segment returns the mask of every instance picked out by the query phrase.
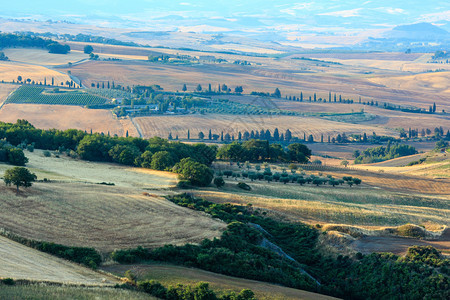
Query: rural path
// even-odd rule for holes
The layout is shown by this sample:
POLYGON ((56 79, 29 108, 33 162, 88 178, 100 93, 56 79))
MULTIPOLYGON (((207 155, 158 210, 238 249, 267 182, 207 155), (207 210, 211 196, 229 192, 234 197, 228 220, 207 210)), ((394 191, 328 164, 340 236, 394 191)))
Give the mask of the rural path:
POLYGON ((25 246, 1 236, 0 237, 0 277, 5 278, 22 279, 36 281, 56 282, 70 284, 82 284, 92 286, 111 286, 120 282, 113 277, 105 275, 84 267, 25 246))

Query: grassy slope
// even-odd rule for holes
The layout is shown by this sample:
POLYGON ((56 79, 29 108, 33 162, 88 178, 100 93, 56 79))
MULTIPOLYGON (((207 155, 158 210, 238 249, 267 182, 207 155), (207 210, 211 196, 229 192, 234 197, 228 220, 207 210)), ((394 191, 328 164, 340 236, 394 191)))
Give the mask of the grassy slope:
MULTIPOLYGON (((53 256, 28 247, 0 236, 0 269, 0 278, 4 278, 23 279, 41 281, 58 282, 70 284, 80 284, 101 286, 106 285, 110 286, 119 283, 115 278, 98 273, 92 270, 79 265, 53 256)), ((1 291, 3 286, 0 286, 1 291)))
POLYGON ((259 299, 313 299, 321 300, 322 299, 334 299, 330 297, 295 289, 289 288, 267 283, 222 275, 198 269, 179 266, 175 266, 166 264, 153 264, 149 265, 119 265, 106 267, 107 272, 112 272, 119 275, 123 275, 127 270, 131 270, 137 275, 139 280, 151 279, 161 282, 164 286, 180 284, 193 285, 201 281, 210 283, 210 288, 217 292, 231 290, 239 292, 243 289, 251 289, 259 299))
MULTIPOLYGON (((167 189, 174 185, 176 181, 175 175, 171 173, 125 167, 112 164, 97 163, 75 160, 68 158, 43 157, 41 150, 26 154, 30 159, 28 167, 37 174, 38 179, 49 178, 52 182, 40 182, 16 195, 14 189, 0 185, 0 226, 27 238, 55 242, 65 245, 93 247, 103 252, 109 252, 113 250, 140 246, 157 247, 169 243, 182 244, 199 242, 205 238, 212 238, 220 235, 225 225, 221 222, 199 213, 176 205, 159 196, 146 194, 148 190, 159 189, 164 191, 150 191, 157 194, 167 193, 167 189), (101 182, 113 182, 116 186, 109 186, 94 184, 101 182)), ((12 166, 0 164, 0 174, 12 166)))
POLYGON ((147 299, 152 300, 156 298, 143 293, 126 290, 109 288, 93 288, 69 286, 56 286, 41 284, 35 284, 31 285, 0 286, 0 298, 5 299, 26 299, 30 300, 65 299, 101 300, 122 300, 126 299, 135 300, 147 299))

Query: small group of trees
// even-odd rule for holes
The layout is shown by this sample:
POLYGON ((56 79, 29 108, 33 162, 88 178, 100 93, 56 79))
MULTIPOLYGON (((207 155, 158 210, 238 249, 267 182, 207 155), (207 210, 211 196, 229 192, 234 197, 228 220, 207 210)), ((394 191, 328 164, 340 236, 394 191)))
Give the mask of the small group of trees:
POLYGON ((353 155, 359 154, 355 159, 354 164, 372 163, 379 162, 399 157, 417 154, 417 150, 413 147, 408 145, 402 144, 398 144, 391 145, 390 140, 386 146, 380 146, 372 148, 368 148, 361 153, 358 152, 353 155))
MULTIPOLYGON (((225 84, 219 85, 221 84, 218 84, 217 89, 213 89, 211 84, 208 84, 208 88, 204 88, 201 84, 198 84, 195 89, 194 92, 200 93, 201 92, 207 94, 213 94, 230 93, 234 91, 235 94, 242 94, 244 90, 242 86, 235 86, 233 91, 230 87, 229 87, 225 84)), ((181 91, 186 92, 188 91, 187 85, 183 84, 181 91)))

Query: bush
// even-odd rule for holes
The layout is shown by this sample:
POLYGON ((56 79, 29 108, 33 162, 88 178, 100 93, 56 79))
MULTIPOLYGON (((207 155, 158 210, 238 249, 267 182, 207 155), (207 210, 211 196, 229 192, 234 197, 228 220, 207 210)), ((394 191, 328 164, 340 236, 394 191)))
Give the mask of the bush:
POLYGON ((43 151, 44 158, 45 157, 50 157, 51 156, 51 152, 47 150, 43 151))
POLYGON ((243 182, 239 182, 237 185, 238 187, 242 189, 247 191, 251 190, 251 187, 245 183, 243 182))
POLYGON ((153 280, 149 280, 145 281, 141 281, 137 283, 137 285, 138 289, 154 296, 161 299, 167 299, 167 289, 162 285, 158 282, 153 280))
POLYGON ((2 279, 1 282, 2 284, 7 285, 11 285, 9 286, 15 285, 15 281, 11 278, 4 278, 6 279, 2 279))
POLYGON ((225 182, 223 178, 221 177, 218 177, 214 178, 214 186, 215 184, 217 188, 223 187, 225 184, 225 182))
POLYGON ((188 189, 192 188, 192 187, 191 183, 187 180, 180 180, 177 184, 177 188, 184 189, 188 189))

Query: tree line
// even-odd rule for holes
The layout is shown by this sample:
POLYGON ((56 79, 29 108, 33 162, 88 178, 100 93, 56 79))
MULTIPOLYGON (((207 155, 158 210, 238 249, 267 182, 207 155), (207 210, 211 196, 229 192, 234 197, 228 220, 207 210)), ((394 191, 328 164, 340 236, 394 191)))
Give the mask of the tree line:
POLYGON ((237 143, 225 146, 219 150, 216 145, 207 145, 203 143, 189 144, 178 142, 173 142, 157 137, 146 139, 130 137, 112 137, 107 135, 88 133, 84 131, 71 129, 63 131, 54 129, 48 130, 37 129, 26 120, 19 120, 14 124, 0 122, 0 139, 5 139, 3 157, 5 161, 23 153, 17 146, 25 147, 29 145, 40 149, 57 150, 61 153, 65 152, 72 156, 76 155, 82 159, 92 161, 114 162, 121 164, 177 172, 181 178, 195 185, 204 186, 209 185, 213 178, 213 173, 210 167, 213 161, 218 157, 234 159, 241 155, 247 160, 254 161, 269 161, 276 162, 289 160, 299 162, 306 162, 311 154, 310 150, 302 144, 291 144, 286 151, 280 144, 270 144, 266 141, 256 140, 250 140, 243 144, 237 143))
POLYGON ((34 47, 43 48, 49 50, 49 53, 67 54, 70 50, 70 46, 61 44, 56 41, 50 39, 46 39, 29 34, 20 34, 4 33, 0 33, 0 44, 2 48, 17 47, 34 47))

